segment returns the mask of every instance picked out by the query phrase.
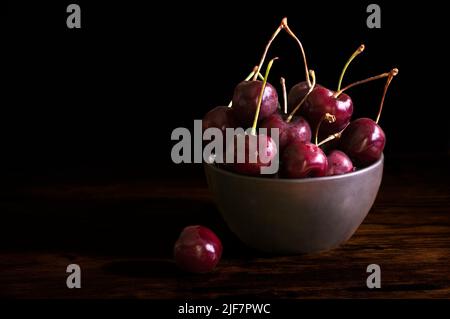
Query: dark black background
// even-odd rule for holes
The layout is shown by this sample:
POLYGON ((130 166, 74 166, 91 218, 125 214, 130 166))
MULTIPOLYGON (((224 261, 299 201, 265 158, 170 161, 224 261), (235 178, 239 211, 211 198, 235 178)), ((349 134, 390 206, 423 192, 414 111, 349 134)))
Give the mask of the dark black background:
MULTIPOLYGON (((91 1, 77 1, 82 11, 82 29, 69 30, 66 26, 66 1, 10 2, 6 10, 8 18, 3 26, 1 88, 1 130, 0 139, 2 163, 0 171, 3 180, 48 176, 78 177, 83 176, 117 177, 122 175, 147 176, 172 176, 190 171, 192 164, 177 168, 170 160, 171 141, 170 134, 178 126, 192 127, 193 119, 200 119, 211 107, 229 103, 235 85, 257 64, 265 44, 283 16, 287 16, 291 27, 303 41, 311 68, 316 71, 318 82, 334 89, 343 65, 351 53, 363 42, 367 49, 350 67, 345 79, 346 83, 398 67, 401 72, 393 82, 387 98, 381 124, 387 135, 386 155, 426 153, 445 154, 449 147, 447 116, 448 100, 445 80, 448 69, 444 63, 447 52, 446 45, 445 11, 440 3, 426 2, 428 6, 377 1, 382 9, 382 29, 367 29, 366 24, 368 2, 277 1, 273 2, 243 1, 185 2, 91 1)), ((281 33, 268 56, 280 56, 271 74, 271 82, 278 85, 279 76, 286 76, 288 88, 304 78, 303 66, 297 46, 286 34, 281 33)), ((376 117, 384 80, 353 89, 350 93, 356 106, 354 116, 376 117)), ((193 170, 202 169, 198 163, 193 170)))

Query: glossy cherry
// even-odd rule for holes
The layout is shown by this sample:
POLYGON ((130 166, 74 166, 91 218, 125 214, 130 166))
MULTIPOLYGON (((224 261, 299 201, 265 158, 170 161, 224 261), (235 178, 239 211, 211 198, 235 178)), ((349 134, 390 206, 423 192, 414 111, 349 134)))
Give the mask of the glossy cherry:
POLYGON ((196 225, 184 228, 174 246, 174 256, 177 266, 184 271, 198 273, 204 273, 213 270, 220 260, 223 248, 220 240, 213 231, 203 226, 196 225))
MULTIPOLYGON (((243 81, 237 85, 234 91, 232 102, 232 110, 237 123, 245 129, 251 126, 257 108, 258 100, 262 87, 263 82, 258 80, 252 81, 243 81)), ((275 88, 271 84, 267 83, 266 87, 265 87, 260 110, 259 121, 263 120, 278 110, 278 95, 275 88)))
POLYGON ((343 93, 336 97, 335 92, 322 86, 316 86, 309 95, 299 112, 300 115, 307 119, 312 129, 315 130, 318 124, 324 115, 324 114, 329 113, 336 117, 336 121, 332 123, 323 123, 320 129, 319 136, 323 137, 337 132, 345 127, 350 121, 353 111, 353 103, 351 99, 347 94, 343 93))
POLYGON ((328 165, 327 176, 339 175, 348 173, 354 171, 354 167, 351 160, 350 159, 344 152, 337 150, 333 150, 327 155, 328 165))
POLYGON ((350 119, 353 112, 353 104, 349 96, 344 93, 343 92, 355 86, 390 76, 390 72, 384 73, 361 80, 348 85, 344 88, 334 92, 323 87, 315 87, 309 95, 300 111, 300 115, 306 118, 311 126, 312 130, 315 130, 317 124, 323 114, 328 113, 332 114, 336 117, 336 121, 333 123, 324 123, 320 130, 319 135, 321 138, 338 132, 345 128, 350 123, 350 119))
POLYGON ((281 156, 281 176, 287 178, 294 178, 317 177, 325 176, 327 172, 328 164, 327 158, 323 151, 316 145, 311 143, 294 142, 288 145, 281 156))
MULTIPOLYGON (((216 107, 208 112, 204 117, 202 123, 202 130, 204 131, 209 128, 219 128, 224 135, 227 128, 232 128, 236 127, 236 121, 234 118, 233 112, 231 108, 232 106, 232 100, 228 106, 220 106, 216 107)), ((244 80, 247 81, 252 78, 256 71, 258 67, 256 65, 252 71, 244 80)))
POLYGON ((367 166, 377 161, 381 156, 385 146, 386 140, 385 134, 381 127, 378 124, 383 106, 385 97, 392 78, 398 74, 398 69, 393 69, 388 74, 388 78, 385 86, 376 121, 368 118, 361 118, 351 122, 348 127, 344 130, 340 139, 340 149, 344 151, 352 160, 357 166, 367 166))
POLYGON ((228 146, 227 152, 233 151, 233 163, 226 163, 226 167, 234 172, 245 175, 256 176, 261 175, 262 171, 262 167, 269 167, 277 154, 277 145, 271 137, 263 134, 254 135, 250 134, 236 135, 232 146, 230 143, 228 146), (238 141, 242 138, 244 142, 244 146, 241 150, 239 142, 238 141))
MULTIPOLYGON (((341 92, 341 86, 344 75, 349 65, 357 55, 364 51, 365 46, 361 44, 348 60, 345 65, 340 76, 337 92, 328 89, 320 85, 316 85, 315 87, 309 95, 299 113, 301 115, 307 119, 313 131, 315 130, 318 124, 326 113, 330 113, 336 117, 336 121, 332 123, 324 123, 319 133, 319 136, 324 137, 337 132, 345 127, 349 122, 353 113, 353 102, 349 96, 341 92)), ((288 102, 290 105, 294 105, 300 101, 307 93, 307 83, 301 82, 292 88, 289 94, 288 102)))
POLYGON ((302 117, 296 116, 292 117, 291 121, 289 122, 285 119, 288 117, 277 112, 269 117, 260 124, 260 128, 267 128, 267 132, 270 137, 272 127, 279 129, 279 148, 281 153, 287 145, 291 143, 296 141, 305 142, 311 142, 311 130, 309 125, 307 121, 302 117))
MULTIPOLYGON (((307 95, 310 88, 309 84, 305 81, 302 81, 293 86, 290 90, 288 96, 288 108, 291 109, 295 108, 305 97, 307 95)), ((318 84, 316 84, 316 87, 322 87, 318 84)))
POLYGON ((358 120, 352 121, 348 127, 344 130, 340 139, 339 148, 345 152, 354 162, 359 167, 365 167, 375 162, 380 158, 385 146, 386 139, 384 131, 372 120, 368 118, 359 118, 358 120))

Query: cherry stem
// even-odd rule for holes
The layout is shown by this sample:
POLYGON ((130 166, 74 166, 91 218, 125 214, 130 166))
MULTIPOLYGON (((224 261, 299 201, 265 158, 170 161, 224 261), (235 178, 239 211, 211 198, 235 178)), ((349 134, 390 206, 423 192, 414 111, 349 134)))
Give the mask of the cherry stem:
POLYGON ((375 122, 378 124, 381 114, 383 107, 386 94, 389 86, 392 80, 398 73, 399 72, 397 68, 393 68, 390 72, 385 85, 381 101, 378 114, 375 122))
POLYGON ((342 130, 336 133, 329 136, 323 140, 319 143, 318 142, 317 146, 320 146, 330 141, 335 139, 339 139, 341 136, 343 132, 348 126, 351 123, 349 122, 342 130))
POLYGON ((333 123, 336 121, 336 117, 333 115, 329 113, 325 113, 322 117, 317 126, 315 132, 315 143, 318 147, 318 136, 320 127, 323 121, 328 121, 328 123, 333 123))
MULTIPOLYGON (((255 73, 258 67, 256 66, 255 66, 251 73, 243 80, 246 81, 247 81, 251 79, 255 73)), ((258 77, 262 80, 264 79, 262 75, 260 74, 262 73, 258 73, 258 77)), ((231 100, 228 105, 228 108, 231 108, 232 106, 232 100, 231 100)))
POLYGON ((311 87, 312 84, 309 77, 308 71, 309 69, 308 68, 306 56, 304 49, 301 42, 295 34, 290 28, 288 25, 287 19, 285 16, 282 21, 282 26, 289 35, 295 39, 299 46, 302 54, 305 70, 306 81, 307 81, 309 87, 311 87))
POLYGON ((361 44, 357 50, 353 53, 344 66, 344 67, 341 73, 338 84, 337 90, 338 92, 341 88, 342 81, 345 73, 348 67, 355 57, 357 56, 364 51, 365 47, 364 44, 361 44))
POLYGON ((309 72, 313 81, 307 93, 303 98, 291 112, 287 118, 286 121, 288 123, 291 121, 294 115, 303 104, 306 100, 314 88, 316 84, 316 79, 314 70, 309 70, 309 72))
POLYGON ((284 22, 284 18, 277 29, 276 30, 271 37, 265 48, 264 52, 258 65, 258 70, 257 68, 256 74, 253 75, 253 81, 256 80, 257 76, 258 73, 260 72, 264 62, 269 49, 271 45, 274 40, 278 35, 283 28, 285 27, 284 22))
POLYGON ((282 87, 283 97, 283 106, 284 114, 287 114, 287 93, 286 89, 285 78, 281 77, 280 79, 280 83, 282 87))
POLYGON ((253 124, 251 130, 251 134, 254 135, 256 134, 256 128, 260 111, 261 106, 265 88, 266 86, 269 73, 274 61, 278 59, 278 57, 276 57, 269 61, 262 84, 260 95, 259 94, 258 100, 257 107, 253 124))
POLYGON ((366 79, 354 82, 354 83, 348 85, 342 89, 336 92, 335 92, 333 96, 336 98, 342 93, 347 90, 355 86, 369 82, 383 78, 387 77, 392 73, 390 72, 385 72, 387 73, 380 74, 376 76, 370 77, 366 79))

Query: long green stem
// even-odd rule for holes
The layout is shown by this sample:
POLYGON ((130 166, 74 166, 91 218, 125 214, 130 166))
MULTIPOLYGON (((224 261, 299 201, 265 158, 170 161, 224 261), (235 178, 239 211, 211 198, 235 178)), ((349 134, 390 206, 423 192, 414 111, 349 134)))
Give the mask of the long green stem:
POLYGON ((320 127, 323 121, 328 121, 328 123, 333 123, 336 121, 336 117, 333 115, 329 113, 325 113, 322 117, 318 124, 317 125, 315 132, 315 143, 318 147, 318 136, 320 127))
POLYGON ((364 51, 365 47, 362 43, 359 47, 352 55, 346 63, 341 73, 338 84, 337 90, 338 92, 341 88, 342 81, 345 73, 349 65, 353 60, 354 58, 364 51))
POLYGON ((303 98, 291 112, 287 118, 286 121, 288 123, 291 121, 294 115, 303 104, 306 100, 314 88, 316 84, 316 79, 314 70, 309 70, 309 72, 313 81, 307 93, 303 98))
POLYGON ((266 69, 265 75, 263 80, 260 94, 258 98, 257 107, 251 131, 251 134, 254 135, 256 134, 256 128, 259 115, 263 97, 265 88, 266 86, 269 73, 274 61, 278 59, 278 57, 276 57, 271 60, 270 60, 266 69))
POLYGON ((380 105, 378 114, 375 122, 378 124, 381 114, 383 107, 386 94, 389 86, 394 76, 396 76, 398 73, 399 72, 397 68, 393 68, 390 72, 384 88, 383 94, 380 105))

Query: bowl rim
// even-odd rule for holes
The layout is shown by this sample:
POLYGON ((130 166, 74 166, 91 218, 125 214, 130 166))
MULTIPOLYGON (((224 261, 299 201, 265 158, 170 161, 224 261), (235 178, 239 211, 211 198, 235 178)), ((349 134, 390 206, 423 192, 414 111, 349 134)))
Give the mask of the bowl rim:
POLYGON ((344 179, 363 174, 367 172, 375 169, 383 164, 384 160, 384 154, 382 154, 380 158, 375 162, 369 166, 359 170, 350 173, 338 175, 318 177, 298 178, 280 178, 252 176, 239 174, 217 167, 213 164, 211 164, 204 162, 204 166, 221 174, 226 175, 233 177, 249 180, 262 181, 274 181, 282 183, 309 183, 319 181, 324 181, 344 179))

